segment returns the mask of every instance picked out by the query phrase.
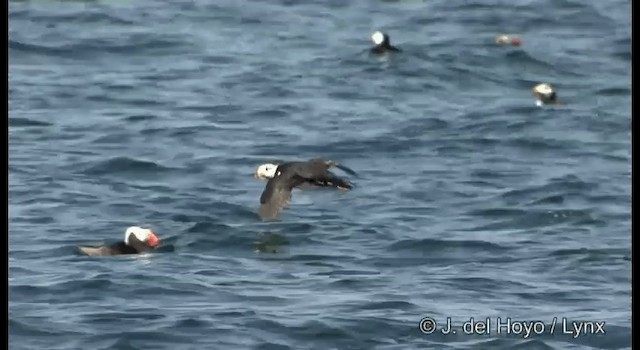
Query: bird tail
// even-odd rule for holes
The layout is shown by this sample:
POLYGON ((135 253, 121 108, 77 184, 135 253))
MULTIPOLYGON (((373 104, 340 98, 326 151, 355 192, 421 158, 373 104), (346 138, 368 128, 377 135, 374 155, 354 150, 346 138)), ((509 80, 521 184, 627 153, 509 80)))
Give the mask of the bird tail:
POLYGON ((342 190, 349 190, 353 189, 353 184, 341 178, 337 177, 333 177, 330 182, 334 184, 333 185, 342 190))
POLYGON ((345 172, 351 175, 356 176, 357 176, 357 173, 353 170, 343 165, 336 163, 335 166, 336 168, 340 169, 345 172))

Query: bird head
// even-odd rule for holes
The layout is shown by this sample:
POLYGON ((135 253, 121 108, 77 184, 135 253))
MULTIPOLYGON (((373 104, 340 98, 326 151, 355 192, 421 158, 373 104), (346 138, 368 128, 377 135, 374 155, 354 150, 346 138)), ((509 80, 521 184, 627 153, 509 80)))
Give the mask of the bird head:
POLYGON ((254 174, 254 177, 258 179, 264 180, 268 180, 274 177, 275 177, 276 172, 278 165, 276 164, 266 163, 257 167, 257 168, 254 174))
POLYGON ((555 91, 550 84, 545 83, 541 83, 534 86, 532 90, 533 90, 533 94, 537 99, 537 104, 540 105, 546 103, 552 103, 556 102, 557 96, 555 91))
POLYGON ((372 42, 377 46, 382 44, 387 41, 388 41, 388 39, 387 35, 380 31, 377 31, 373 33, 371 37, 372 42))
POLYGON ((132 236, 139 241, 144 243, 151 247, 156 247, 159 243, 160 240, 152 230, 136 226, 132 226, 127 229, 125 233, 125 244, 130 245, 132 236))

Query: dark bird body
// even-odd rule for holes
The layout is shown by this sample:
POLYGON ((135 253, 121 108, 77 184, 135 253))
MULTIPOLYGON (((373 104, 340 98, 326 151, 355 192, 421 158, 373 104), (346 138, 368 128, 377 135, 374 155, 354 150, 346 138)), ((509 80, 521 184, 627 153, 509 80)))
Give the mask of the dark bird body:
POLYGON ((386 45, 384 44, 379 45, 374 47, 370 49, 370 53, 375 54, 382 54, 388 52, 400 52, 402 51, 398 48, 387 43, 386 45))

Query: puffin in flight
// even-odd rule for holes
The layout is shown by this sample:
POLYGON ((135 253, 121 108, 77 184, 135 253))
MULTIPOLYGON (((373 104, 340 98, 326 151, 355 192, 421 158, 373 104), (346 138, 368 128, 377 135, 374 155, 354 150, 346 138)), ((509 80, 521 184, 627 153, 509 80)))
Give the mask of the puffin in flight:
POLYGON ((354 171, 331 160, 317 159, 312 159, 308 161, 287 162, 280 164, 274 164, 268 163, 260 165, 254 173, 254 177, 258 179, 267 180, 266 186, 260 198, 260 204, 259 215, 264 220, 275 219, 282 210, 289 205, 291 198, 291 192, 294 187, 299 187, 302 185, 310 185, 314 187, 328 187, 337 188, 346 192, 354 187, 346 180, 334 174, 328 170, 335 167, 342 170, 352 175, 356 175, 354 171))
POLYGON ((114 255, 137 254, 149 251, 155 249, 159 244, 160 240, 152 230, 136 226, 131 226, 125 232, 124 241, 108 245, 96 247, 78 247, 81 252, 90 256, 109 256, 114 255))

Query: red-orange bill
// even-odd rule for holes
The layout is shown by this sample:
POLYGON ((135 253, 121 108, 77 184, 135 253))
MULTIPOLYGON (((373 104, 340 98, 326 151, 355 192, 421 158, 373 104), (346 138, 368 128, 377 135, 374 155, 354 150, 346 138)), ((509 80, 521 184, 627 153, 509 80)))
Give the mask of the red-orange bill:
POLYGON ((158 237, 154 234, 156 233, 150 233, 147 240, 149 246, 154 247, 158 245, 160 241, 158 237))

